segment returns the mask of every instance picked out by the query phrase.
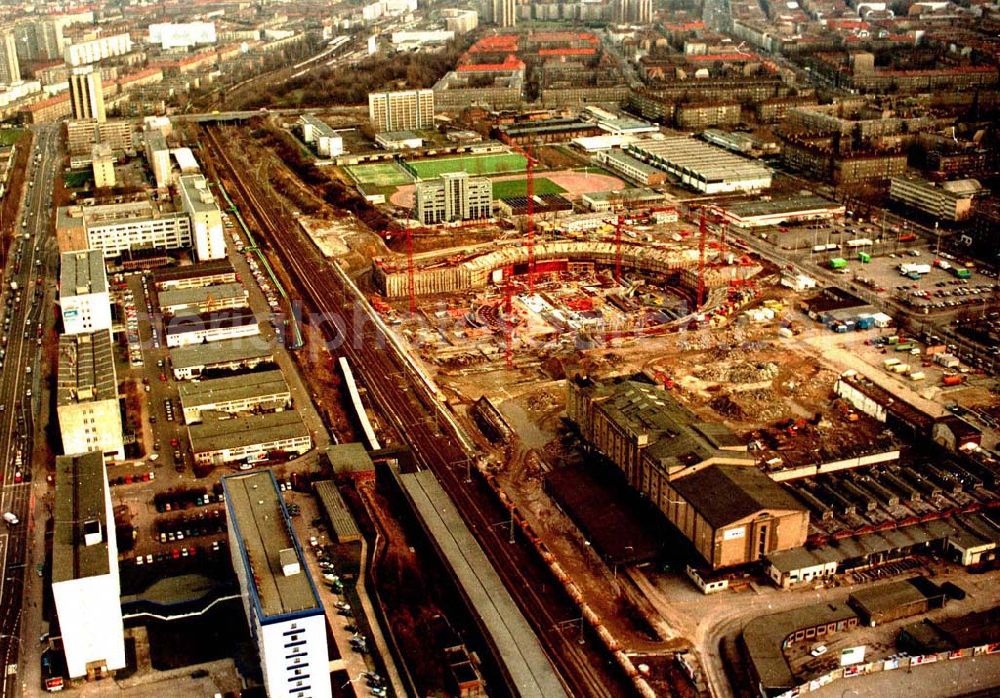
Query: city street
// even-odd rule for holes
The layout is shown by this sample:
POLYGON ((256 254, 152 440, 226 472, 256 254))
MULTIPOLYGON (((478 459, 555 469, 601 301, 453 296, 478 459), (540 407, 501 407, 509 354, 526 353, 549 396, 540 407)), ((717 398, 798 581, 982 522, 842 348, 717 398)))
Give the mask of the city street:
POLYGON ((46 275, 53 274, 55 254, 47 247, 51 236, 51 201, 54 178, 61 161, 58 155, 59 130, 56 125, 37 128, 35 152, 41 154, 40 165, 33 164, 19 221, 26 220, 26 225, 14 226, 21 234, 12 244, 3 282, 5 326, 4 347, 5 355, 0 390, 0 452, 2 456, 2 511, 13 513, 20 521, 16 524, 3 524, 8 537, 3 548, 0 592, 0 651, 5 669, 0 696, 19 695, 26 687, 19 669, 26 648, 22 633, 22 602, 32 576, 27 571, 32 562, 27 543, 35 525, 31 478, 35 405, 40 400, 38 358, 43 328, 38 324, 49 287, 45 283, 46 275), (16 281, 17 291, 10 285, 16 281))

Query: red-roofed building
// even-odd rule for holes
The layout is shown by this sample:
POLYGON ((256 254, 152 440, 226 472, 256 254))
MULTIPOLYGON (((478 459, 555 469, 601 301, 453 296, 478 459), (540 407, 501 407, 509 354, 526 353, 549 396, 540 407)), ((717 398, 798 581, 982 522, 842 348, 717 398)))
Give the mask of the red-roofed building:
POLYGON ((26 121, 33 124, 54 122, 71 115, 72 111, 69 92, 65 92, 56 96, 26 106, 22 112, 25 116, 26 121))
POLYGON ((507 56, 503 63, 481 64, 468 64, 457 66, 457 72, 503 72, 517 70, 523 70, 525 67, 525 63, 512 54, 507 56))
POLYGON ((596 52, 596 48, 556 48, 552 49, 540 49, 537 54, 542 57, 557 56, 593 56, 596 52))

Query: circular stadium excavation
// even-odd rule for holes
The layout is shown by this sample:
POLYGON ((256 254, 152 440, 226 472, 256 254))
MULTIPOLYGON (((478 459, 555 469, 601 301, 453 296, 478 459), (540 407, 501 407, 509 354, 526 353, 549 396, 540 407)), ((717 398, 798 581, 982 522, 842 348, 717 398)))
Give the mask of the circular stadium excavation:
POLYGON ((762 267, 747 257, 712 246, 705 247, 703 263, 699 244, 676 233, 662 241, 625 242, 602 238, 600 232, 591 240, 541 240, 532 244, 523 238, 455 255, 424 253, 410 265, 406 257, 374 261, 372 277, 379 309, 391 316, 399 331, 435 363, 446 365, 485 361, 515 352, 549 353, 598 346, 615 338, 662 332, 689 323, 692 317, 727 303, 760 273, 762 267))

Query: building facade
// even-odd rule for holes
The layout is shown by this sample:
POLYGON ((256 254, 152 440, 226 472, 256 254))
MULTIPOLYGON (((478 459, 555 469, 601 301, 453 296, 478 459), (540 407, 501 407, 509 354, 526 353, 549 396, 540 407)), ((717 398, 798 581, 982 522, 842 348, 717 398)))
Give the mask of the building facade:
POLYGON ((192 453, 196 463, 217 465, 240 462, 250 464, 266 460, 273 453, 302 455, 312 448, 311 434, 295 411, 284 411, 255 415, 206 420, 188 427, 192 453))
POLYGON ((183 209, 190 217, 194 250, 197 260, 204 261, 226 258, 225 236, 221 212, 204 176, 198 174, 180 176, 178 189, 180 193, 183 209))
POLYGON ((21 81, 20 70, 20 65, 17 53, 16 39, 14 33, 9 30, 0 34, 0 83, 7 85, 21 81))
POLYGON ((369 93, 369 116, 373 129, 377 132, 432 128, 434 123, 434 91, 430 89, 375 93, 369 93))
POLYGON ((517 18, 517 5, 516 0, 491 0, 491 19, 494 24, 500 27, 511 27, 515 26, 517 18))
POLYGON ((207 412, 245 413, 266 411, 271 412, 290 408, 292 400, 290 390, 280 370, 272 370, 255 373, 252 381, 248 381, 246 376, 236 376, 208 379, 195 383, 184 383, 178 387, 186 425, 202 421, 202 413, 207 412))
POLYGON ((759 191, 771 187, 772 171, 757 161, 750 160, 695 139, 683 136, 631 143, 626 148, 629 153, 657 166, 678 177, 682 184, 708 194, 759 191))
POLYGON ((159 130, 151 129, 145 129, 143 133, 147 160, 157 188, 162 189, 167 187, 170 182, 171 168, 170 153, 164 136, 159 130))
POLYGON ((335 157, 344 153, 343 138, 336 133, 330 125, 311 115, 306 114, 299 117, 299 124, 301 128, 304 142, 315 146, 318 154, 322 157, 335 157))
POLYGON ((954 222, 965 220, 971 215, 975 196, 984 190, 977 180, 969 179, 938 183, 914 177, 893 177, 890 182, 890 199, 921 211, 939 220, 954 222))
POLYGON ((52 588, 69 678, 100 678, 126 666, 123 618, 121 608, 117 542, 108 480, 102 455, 97 450, 81 454, 56 457, 54 520, 52 547, 52 588))
POLYGON ((190 216, 182 212, 163 212, 148 202, 137 203, 65 207, 59 209, 57 217, 57 233, 60 251, 71 251, 87 249, 100 249, 106 259, 119 257, 133 250, 152 249, 175 249, 190 246, 192 241, 190 216))
POLYGON ((106 116, 102 82, 100 74, 91 65, 73 69, 69 79, 70 87, 70 100, 74 119, 81 120, 94 120, 100 123, 106 121, 106 116))
POLYGON ((712 570, 760 561, 773 552, 789 550, 804 545, 808 532, 809 512, 778 484, 754 466, 714 465, 708 468, 671 480, 667 487, 668 504, 665 512, 669 520, 693 545, 712 570))
POLYGON ((217 310, 223 310, 248 307, 248 290, 240 283, 235 282, 210 286, 165 290, 158 292, 158 302, 161 310, 165 316, 184 315, 207 313, 217 310))
POLYGON ((273 474, 269 469, 247 474, 230 475, 222 478, 227 512, 227 523, 233 567, 239 582, 252 640, 257 645, 267 698, 329 698, 332 692, 328 655, 326 621, 322 603, 309 571, 273 474))
POLYGON ((273 350, 269 343, 258 337, 253 340, 242 339, 224 340, 208 344, 196 345, 174 349, 170 353, 170 365, 175 379, 180 381, 199 377, 207 369, 238 371, 250 370, 264 363, 273 362, 273 350))
POLYGON ((132 43, 129 33, 124 33, 72 44, 66 47, 64 53, 64 58, 67 64, 74 67, 98 62, 105 59, 124 55, 132 51, 132 43))
POLYGON ((93 145, 91 153, 91 164, 94 180, 94 185, 95 189, 108 188, 115 186, 116 181, 114 165, 116 160, 110 146, 104 145, 93 145))
POLYGON ((659 186, 664 184, 666 180, 666 172, 639 160, 619 150, 610 149, 598 152, 594 159, 599 163, 609 168, 633 181, 645 186, 659 186))
POLYGON ((416 183, 416 199, 417 219, 426 225, 476 219, 484 219, 492 216, 492 184, 489 179, 481 177, 471 177, 465 172, 445 173, 439 179, 416 183))
POLYGON ((95 332, 61 336, 59 342, 57 385, 57 414, 64 453, 71 454, 98 451, 106 458, 124 460, 124 442, 111 331, 101 330, 95 332))
POLYGON ((218 310, 207 313, 175 316, 167 320, 164 327, 164 338, 167 347, 172 348, 203 344, 209 342, 252 337, 261 334, 254 312, 248 308, 234 308, 226 310, 218 310))
POLYGON ((86 250, 61 254, 60 268, 59 306, 63 324, 63 333, 69 335, 82 334, 112 329, 111 304, 103 256, 99 250, 86 250))

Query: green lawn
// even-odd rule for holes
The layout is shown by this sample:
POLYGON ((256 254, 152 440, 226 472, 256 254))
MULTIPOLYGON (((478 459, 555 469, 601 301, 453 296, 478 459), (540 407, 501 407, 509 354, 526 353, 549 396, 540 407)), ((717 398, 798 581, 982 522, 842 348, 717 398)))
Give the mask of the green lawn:
POLYGON ((93 176, 92 169, 88 169, 79 171, 72 171, 64 173, 64 184, 66 188, 71 189, 83 188, 86 184, 93 182, 93 176))
MULTIPOLYGON (((493 182, 493 195, 495 199, 507 198, 527 195, 527 183, 526 179, 498 181, 493 182)), ((565 189, 548 179, 535 177, 534 182, 534 195, 557 194, 565 193, 565 189)))
POLYGON ((407 184, 412 181, 412 177, 400 167, 393 163, 374 163, 349 166, 346 168, 350 175, 361 185, 373 185, 379 187, 397 186, 407 184))
POLYGON ((497 154, 446 158, 407 162, 421 179, 432 179, 446 173, 465 171, 474 176, 481 175, 491 175, 524 171, 526 167, 526 160, 524 156, 514 153, 497 154))
POLYGON ((0 146, 8 146, 17 142, 26 131, 23 129, 0 129, 0 146))

